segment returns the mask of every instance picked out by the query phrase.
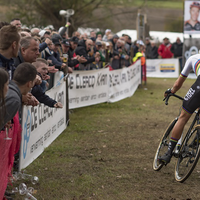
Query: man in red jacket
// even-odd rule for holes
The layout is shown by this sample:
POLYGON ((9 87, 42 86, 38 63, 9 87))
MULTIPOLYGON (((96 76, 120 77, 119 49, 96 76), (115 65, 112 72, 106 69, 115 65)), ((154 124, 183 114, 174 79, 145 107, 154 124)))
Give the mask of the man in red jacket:
POLYGON ((171 44, 169 41, 169 40, 166 36, 163 40, 163 43, 159 46, 158 50, 158 54, 162 57, 160 58, 172 58, 173 56, 173 54, 170 50, 172 45, 171 44))

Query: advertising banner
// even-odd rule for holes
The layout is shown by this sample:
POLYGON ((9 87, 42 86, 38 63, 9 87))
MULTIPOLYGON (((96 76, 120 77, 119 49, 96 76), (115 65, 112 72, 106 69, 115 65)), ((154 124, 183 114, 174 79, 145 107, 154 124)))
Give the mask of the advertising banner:
POLYGON ((23 108, 22 129, 23 127, 22 136, 20 151, 20 159, 19 168, 20 170, 24 168, 30 164, 34 160, 44 151, 44 148, 48 147, 66 128, 66 83, 62 80, 60 83, 60 85, 46 92, 50 97, 63 104, 63 108, 61 109, 51 108, 42 104, 38 104, 40 105, 34 107, 30 106, 24 106, 23 108))
POLYGON ((184 34, 191 34, 189 35, 195 34, 199 34, 200 32, 200 18, 199 14, 200 6, 200 1, 185 1, 184 8, 184 34))
POLYGON ((109 71, 109 102, 115 102, 131 96, 132 96, 138 87, 138 86, 141 82, 141 61, 139 60, 134 64, 130 66, 130 67, 117 70, 109 71))
POLYGON ((69 109, 70 109, 87 106, 105 102, 109 101, 108 100, 108 89, 109 77, 108 73, 110 69, 106 68, 105 69, 93 70, 87 71, 89 70, 83 71, 74 71, 73 73, 69 75, 68 79, 69 99, 69 109))
POLYGON ((147 77, 151 77, 166 78, 177 78, 179 75, 179 60, 177 59, 148 59, 146 60, 147 72, 147 77))

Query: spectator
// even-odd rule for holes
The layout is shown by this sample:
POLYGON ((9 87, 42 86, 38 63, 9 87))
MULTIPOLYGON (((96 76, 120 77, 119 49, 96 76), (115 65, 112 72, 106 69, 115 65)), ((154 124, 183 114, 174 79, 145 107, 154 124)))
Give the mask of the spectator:
POLYGON ((97 41, 94 48, 94 53, 99 52, 100 56, 100 60, 101 62, 105 62, 105 57, 102 52, 102 43, 99 41, 97 41))
POLYGON ((139 47, 138 51, 133 59, 133 62, 135 62, 139 59, 141 59, 141 77, 142 83, 143 81, 145 86, 146 84, 147 79, 146 76, 146 64, 145 53, 145 49, 144 45, 141 44, 139 47))
POLYGON ((163 43, 159 46, 158 50, 158 54, 159 54, 161 58, 172 58, 173 56, 173 54, 170 50, 172 45, 171 44, 169 41, 169 40, 166 36, 163 40, 163 43))
MULTIPOLYGON (((86 69, 86 65, 91 63, 95 61, 98 62, 99 62, 100 58, 99 53, 98 54, 97 52, 95 56, 88 56, 88 54, 90 51, 93 44, 92 40, 90 39, 86 39, 88 40, 81 40, 79 44, 78 45, 78 46, 75 51, 76 55, 83 56, 86 60, 86 62, 81 63, 85 66, 82 67, 82 69, 86 69)), ((89 68, 91 67, 87 68, 87 69, 91 69, 89 68)))
POLYGON ((21 31, 20 33, 21 37, 31 37, 31 34, 25 31, 21 31))
POLYGON ((112 39, 111 38, 112 48, 112 60, 111 65, 112 69, 119 69, 121 67, 120 64, 120 54, 118 50, 117 42, 119 38, 118 35, 114 35, 112 39))
POLYGON ((151 58, 152 47, 150 41, 151 40, 147 37, 145 40, 146 49, 145 54, 146 54, 146 58, 149 59, 151 58))
POLYGON ((11 20, 10 24, 17 27, 19 29, 21 29, 21 24, 22 26, 20 19, 19 18, 15 18, 11 20))
POLYGON ((77 56, 75 52, 75 50, 77 47, 79 39, 76 37, 72 37, 69 42, 70 43, 70 47, 68 53, 68 66, 72 67, 75 70, 79 70, 79 63, 82 63, 88 61, 82 56, 77 56))
POLYGON ((19 52, 17 58, 14 59, 14 62, 16 68, 20 63, 26 62, 31 63, 35 62, 39 55, 39 45, 38 40, 32 37, 24 37, 26 38, 22 38, 20 42, 21 47, 19 52))
POLYGON ((41 39, 51 38, 51 32, 46 30, 41 30, 38 35, 42 38, 41 39))
POLYGON ((136 41, 132 44, 132 45, 134 53, 133 52, 133 57, 135 57, 137 52, 138 52, 140 46, 144 46, 144 44, 142 40, 138 40, 136 41))
POLYGON ((36 28, 32 28, 31 31, 31 36, 39 35, 39 33, 41 30, 40 29, 35 27, 36 28))
POLYGON ((61 108, 63 107, 61 103, 54 100, 47 95, 45 94, 46 88, 47 81, 46 83, 46 81, 48 77, 47 73, 48 73, 48 64, 46 60, 41 58, 40 58, 35 62, 33 64, 35 67, 39 76, 41 77, 42 81, 42 83, 34 86, 31 91, 31 92, 37 99, 40 103, 44 103, 46 105, 50 107, 61 108))
POLYGON ((96 38, 92 37, 90 38, 93 42, 93 46, 94 46, 96 42, 96 38))
POLYGON ((132 43, 131 38, 129 35, 124 35, 125 41, 125 48, 128 54, 130 55, 131 47, 132 43))
POLYGON ((125 41, 124 41, 120 39, 117 41, 117 44, 118 50, 120 57, 120 67, 126 67, 130 66, 129 58, 129 54, 127 50, 125 48, 125 41))
MULTIPOLYGON (((1 162, 0 167, 0 199, 4 199, 3 198, 7 185, 7 183, 9 171, 9 162, 7 162, 9 157, 9 153, 8 146, 6 145, 4 137, 6 137, 5 128, 4 131, 1 127, 0 132, 0 164, 1 162), (3 135, 3 139, 2 137, 3 135)), ((2 68, 0 68, 0 109, 0 127, 6 126, 4 127, 9 128, 9 124, 11 123, 8 123, 4 120, 5 114, 6 116, 5 99, 8 89, 9 77, 9 74, 2 68)))
POLYGON ((107 42, 108 40, 108 36, 111 32, 111 30, 110 29, 106 29, 105 34, 102 39, 102 41, 103 41, 107 42))
POLYGON ((113 48, 113 50, 117 50, 117 44, 116 46, 117 42, 118 38, 119 39, 118 35, 114 35, 112 39, 110 40, 112 44, 113 48))
POLYGON ((174 54, 174 57, 179 59, 180 69, 182 72, 182 58, 183 44, 180 39, 181 38, 177 37, 176 42, 172 44, 171 48, 171 52, 174 54))
MULTIPOLYGON (((5 105, 5 110, 6 110, 4 118, 4 123, 0 125, 0 130, 1 130, 5 127, 6 123, 10 121, 11 124, 10 124, 8 128, 7 126, 8 136, 12 138, 10 145, 11 146, 7 146, 7 148, 11 148, 9 150, 5 149, 5 152, 7 152, 7 155, 5 155, 6 162, 4 168, 6 177, 3 181, 1 176, 1 182, 4 182, 5 186, 6 187, 8 179, 8 174, 11 174, 11 170, 13 165, 14 159, 14 155, 19 151, 21 135, 21 116, 19 116, 19 113, 21 113, 22 103, 22 95, 27 95, 27 94, 32 88, 35 84, 36 80, 36 76, 37 72, 34 66, 29 63, 23 63, 18 66, 14 73, 13 79, 9 84, 9 89, 6 96, 5 105)), ((1 162, 1 168, 3 164, 1 162)))
POLYGON ((153 39, 151 42, 151 54, 150 59, 157 59, 159 54, 158 53, 158 48, 155 44, 155 42, 153 39))
POLYGON ((111 41, 114 35, 113 34, 109 34, 108 37, 108 42, 111 41))
POLYGON ((96 32, 95 31, 91 31, 90 34, 90 38, 96 38, 96 32))
POLYGON ((68 53, 70 45, 68 41, 65 39, 64 39, 61 44, 62 55, 61 56, 63 62, 66 63, 67 63, 68 59, 68 53))
POLYGON ((73 31, 72 37, 75 37, 80 38, 80 34, 81 36, 80 32, 76 31, 74 33, 73 31))
POLYGON ((96 40, 102 41, 102 35, 103 34, 99 33, 98 32, 96 40))
POLYGON ((4 118, 4 124, 1 125, 0 130, 5 126, 6 122, 10 121, 21 108, 21 95, 26 95, 31 89, 34 85, 35 85, 37 72, 35 68, 32 64, 24 62, 17 67, 14 73, 13 79, 14 80, 9 83, 9 89, 6 98, 6 114, 4 118))
POLYGON ((19 43, 20 41, 20 36, 16 27, 12 25, 6 25, 8 26, 3 26, 0 30, 0 67, 3 67, 9 74, 11 80, 15 69, 13 57, 17 57, 20 45, 19 43))
POLYGON ((81 34, 79 39, 82 40, 87 40, 88 38, 88 37, 87 33, 82 33, 84 34, 81 34))

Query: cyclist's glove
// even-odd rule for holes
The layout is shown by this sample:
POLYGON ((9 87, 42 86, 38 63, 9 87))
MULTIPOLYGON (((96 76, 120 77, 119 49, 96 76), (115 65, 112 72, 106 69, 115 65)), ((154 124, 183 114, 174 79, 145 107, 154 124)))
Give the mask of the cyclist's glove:
POLYGON ((171 90, 171 88, 170 88, 166 90, 165 93, 166 95, 167 93, 167 95, 172 93, 171 90))

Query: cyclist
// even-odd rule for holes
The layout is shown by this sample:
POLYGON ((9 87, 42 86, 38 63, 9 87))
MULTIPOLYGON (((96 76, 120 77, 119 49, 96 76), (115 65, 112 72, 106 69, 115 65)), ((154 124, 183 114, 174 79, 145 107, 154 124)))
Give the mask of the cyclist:
POLYGON ((190 72, 190 71, 194 71, 195 75, 196 74, 197 78, 195 82, 188 91, 183 101, 182 110, 179 118, 172 131, 172 133, 169 144, 167 152, 163 155, 159 157, 158 156, 158 161, 165 164, 165 165, 169 163, 171 159, 172 155, 172 153, 176 145, 182 134, 185 125, 191 116, 194 111, 199 107, 200 107, 200 71, 200 55, 198 54, 194 54, 196 55, 191 56, 186 62, 184 67, 179 77, 175 82, 172 88, 167 90, 164 94, 164 96, 166 96, 170 93, 174 93, 178 91, 181 87, 183 83, 186 79, 190 72))

